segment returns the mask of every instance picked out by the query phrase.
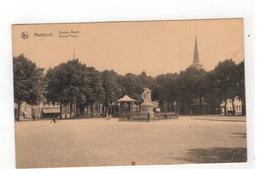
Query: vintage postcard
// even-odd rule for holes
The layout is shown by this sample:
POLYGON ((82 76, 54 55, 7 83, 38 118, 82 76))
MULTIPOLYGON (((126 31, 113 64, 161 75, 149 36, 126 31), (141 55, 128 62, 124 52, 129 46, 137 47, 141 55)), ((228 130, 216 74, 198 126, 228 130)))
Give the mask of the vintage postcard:
POLYGON ((48 24, 16 24, 12 26, 14 89, 14 111, 16 147, 16 168, 74 167, 87 166, 157 165, 174 164, 220 163, 247 162, 246 106, 245 93, 244 60, 243 18, 230 19, 184 20, 120 22, 76 23, 48 24))

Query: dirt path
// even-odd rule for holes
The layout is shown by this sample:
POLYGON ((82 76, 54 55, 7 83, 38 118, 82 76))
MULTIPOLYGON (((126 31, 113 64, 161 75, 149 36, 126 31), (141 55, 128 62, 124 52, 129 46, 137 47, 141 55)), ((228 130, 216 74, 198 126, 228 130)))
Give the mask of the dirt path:
POLYGON ((157 164, 171 164, 194 163, 217 162, 237 162, 246 160, 246 125, 244 117, 231 118, 222 117, 205 116, 201 117, 182 117, 178 120, 165 120, 150 122, 119 122, 117 118, 107 121, 103 119, 58 120, 56 125, 50 124, 50 121, 42 121, 16 122, 16 155, 18 168, 37 167, 57 167, 86 166, 131 165, 133 161, 136 165, 157 164))

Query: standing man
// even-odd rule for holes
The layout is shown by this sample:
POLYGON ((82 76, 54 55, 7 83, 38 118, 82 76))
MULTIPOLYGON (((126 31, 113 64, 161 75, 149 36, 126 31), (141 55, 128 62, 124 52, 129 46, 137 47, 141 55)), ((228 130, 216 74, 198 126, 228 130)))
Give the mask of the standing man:
POLYGON ((53 117, 51 123, 54 122, 52 123, 56 124, 56 115, 53 115, 53 117))

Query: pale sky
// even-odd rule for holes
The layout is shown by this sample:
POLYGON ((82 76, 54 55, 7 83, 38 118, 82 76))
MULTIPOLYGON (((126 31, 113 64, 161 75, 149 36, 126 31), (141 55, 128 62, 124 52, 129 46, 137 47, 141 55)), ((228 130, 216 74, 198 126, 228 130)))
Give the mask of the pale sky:
POLYGON ((195 35, 197 37, 200 61, 204 68, 207 70, 213 69, 219 61, 231 58, 238 63, 244 59, 243 42, 243 19, 217 19, 215 20, 154 21, 144 22, 109 22, 101 23, 57 24, 23 25, 13 25, 12 29, 13 33, 13 55, 16 56, 23 54, 37 64, 37 66, 45 68, 53 67, 61 63, 73 58, 74 47, 76 51, 76 56, 80 61, 88 66, 92 66, 101 71, 106 69, 113 70, 120 74, 131 73, 138 74, 143 71, 152 76, 165 73, 172 73, 184 70, 192 63, 193 57, 195 35), (26 39, 22 39, 21 32, 28 32, 30 36, 26 39), (73 34, 64 39, 68 34, 66 32, 73 34))

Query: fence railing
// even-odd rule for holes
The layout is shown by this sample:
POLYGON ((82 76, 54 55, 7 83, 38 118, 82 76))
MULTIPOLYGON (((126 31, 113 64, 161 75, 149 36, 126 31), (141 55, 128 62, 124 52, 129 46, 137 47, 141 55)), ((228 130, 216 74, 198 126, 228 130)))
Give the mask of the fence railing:
POLYGON ((155 120, 172 119, 178 119, 178 114, 174 112, 155 113, 153 113, 153 116, 149 115, 147 114, 149 113, 134 112, 132 113, 124 113, 120 114, 121 116, 119 118, 120 121, 146 121, 155 120))
POLYGON ((166 119, 178 119, 178 113, 174 112, 161 112, 159 113, 155 113, 155 117, 153 117, 157 120, 166 119))
POLYGON ((146 113, 137 112, 133 112, 131 113, 126 113, 120 114, 119 120, 122 121, 148 121, 148 114, 146 113))

